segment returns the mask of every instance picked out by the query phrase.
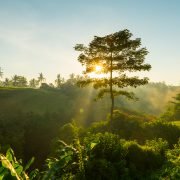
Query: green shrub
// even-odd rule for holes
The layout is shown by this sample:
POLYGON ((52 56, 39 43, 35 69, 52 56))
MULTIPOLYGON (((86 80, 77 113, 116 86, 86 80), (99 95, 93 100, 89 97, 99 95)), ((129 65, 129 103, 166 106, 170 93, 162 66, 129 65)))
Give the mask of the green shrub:
POLYGON ((144 142, 147 139, 151 140, 157 138, 161 138, 167 141, 172 148, 174 143, 175 144, 177 143, 179 138, 180 138, 180 129, 176 126, 170 123, 168 123, 161 121, 153 121, 155 122, 145 123, 142 130, 143 132, 143 136, 144 142))

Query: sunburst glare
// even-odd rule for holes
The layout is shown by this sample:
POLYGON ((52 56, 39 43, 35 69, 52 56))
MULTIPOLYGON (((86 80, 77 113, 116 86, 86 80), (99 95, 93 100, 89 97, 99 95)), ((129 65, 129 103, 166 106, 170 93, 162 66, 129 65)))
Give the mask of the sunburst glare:
POLYGON ((102 70, 102 66, 98 65, 95 66, 95 71, 98 72, 100 72, 102 70))
POLYGON ((103 78, 106 76, 103 72, 102 74, 103 66, 99 65, 96 65, 94 68, 94 72, 90 73, 89 76, 91 78, 100 78, 98 79, 103 78))

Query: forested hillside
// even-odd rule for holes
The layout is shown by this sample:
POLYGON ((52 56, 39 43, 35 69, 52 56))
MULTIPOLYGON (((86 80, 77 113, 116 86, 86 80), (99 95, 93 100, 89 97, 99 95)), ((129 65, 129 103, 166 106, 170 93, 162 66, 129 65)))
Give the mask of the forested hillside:
MULTIPOLYGON (((32 88, 0 87, 0 97, 1 105, 0 111, 6 113, 15 111, 24 112, 32 112, 40 114, 47 113, 65 113, 66 109, 68 112, 69 118, 72 118, 80 112, 87 115, 89 110, 89 112, 94 112, 98 111, 98 115, 89 122, 98 120, 104 118, 104 112, 107 112, 109 108, 109 97, 107 96, 99 101, 95 101, 97 91, 90 86, 83 89, 76 86, 75 82, 79 79, 73 78, 73 80, 70 79, 61 86, 61 88, 55 88, 53 87, 36 89, 32 88)), ((134 88, 128 88, 127 90, 134 92, 138 100, 128 100, 122 97, 118 98, 115 103, 115 107, 116 106, 123 109, 127 109, 144 113, 157 116, 164 112, 169 102, 173 100, 173 99, 180 90, 180 86, 169 86, 163 83, 151 83, 145 86, 134 88)), ((65 115, 62 115, 63 118, 65 115)))
MULTIPOLYGON (((81 88, 77 87, 76 83, 77 79, 73 78, 66 81, 60 88, 44 87, 36 89, 30 88, 1 87, 0 92, 0 121, 1 127, 0 136, 1 148, 3 152, 9 147, 13 148, 18 158, 22 158, 26 161, 34 156, 36 159, 34 165, 35 167, 42 168, 42 164, 50 153, 53 142, 57 137, 62 136, 62 138, 67 135, 66 129, 62 131, 62 127, 67 123, 72 123, 73 120, 78 126, 85 128, 89 127, 94 122, 98 122, 104 120, 106 120, 110 105, 108 96, 101 100, 95 102, 95 98, 97 93, 92 87, 81 88)), ((179 90, 179 87, 173 86, 168 86, 163 83, 150 83, 148 85, 134 89, 135 95, 140 99, 135 101, 119 98, 116 100, 115 105, 119 110, 128 114, 136 115, 138 120, 145 122, 153 122, 157 117, 166 112, 167 107, 170 105, 169 100, 170 102, 179 90)), ((119 127, 126 133, 133 130, 125 130, 120 122, 119 127)), ((132 139, 137 139, 137 137, 133 137, 132 139)), ((147 137, 143 135, 145 140, 147 137)), ((67 132, 69 129, 67 125, 67 132)))

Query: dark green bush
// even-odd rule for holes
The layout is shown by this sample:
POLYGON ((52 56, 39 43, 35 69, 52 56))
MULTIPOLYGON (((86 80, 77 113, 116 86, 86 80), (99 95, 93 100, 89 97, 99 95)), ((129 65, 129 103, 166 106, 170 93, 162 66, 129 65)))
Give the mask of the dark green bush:
POLYGON ((170 147, 174 147, 172 145, 177 143, 179 138, 180 138, 180 128, 167 122, 156 120, 148 122, 145 119, 145 122, 142 115, 142 117, 134 115, 130 115, 119 111, 116 111, 112 122, 106 121, 93 124, 91 128, 89 130, 90 133, 97 133, 99 132, 104 133, 108 131, 109 132, 116 134, 121 138, 123 138, 127 140, 136 140, 139 144, 144 144, 146 140, 151 140, 161 138, 169 142, 170 147))

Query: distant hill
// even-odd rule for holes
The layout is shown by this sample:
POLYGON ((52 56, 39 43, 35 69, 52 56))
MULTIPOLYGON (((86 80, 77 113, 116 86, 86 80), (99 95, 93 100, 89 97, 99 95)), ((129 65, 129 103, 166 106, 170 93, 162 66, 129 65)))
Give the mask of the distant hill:
POLYGON ((49 112, 54 112, 63 111, 65 107, 64 106, 62 102, 63 102, 67 101, 67 97, 64 95, 59 91, 45 90, 41 89, 21 88, 0 88, 0 112, 10 112, 15 111, 30 112, 43 113, 48 111, 49 112))
MULTIPOLYGON (((96 102, 94 101, 97 91, 90 87, 85 88, 81 89, 74 85, 68 84, 64 84, 61 89, 43 89, 21 88, 0 88, 0 113, 26 112, 32 112, 41 114, 44 113, 59 113, 67 118, 71 118, 86 119, 90 121, 93 121, 101 119, 105 117, 109 111, 110 102, 108 96, 103 99, 96 102)), ((118 97, 115 103, 117 108, 123 109, 127 109, 131 110, 145 113, 153 115, 158 115, 166 110, 165 108, 170 100, 180 91, 180 86, 168 86, 162 83, 151 83, 147 85, 139 87, 135 89, 130 88, 127 90, 132 90, 140 100, 134 101, 127 100, 122 97, 118 97)))

